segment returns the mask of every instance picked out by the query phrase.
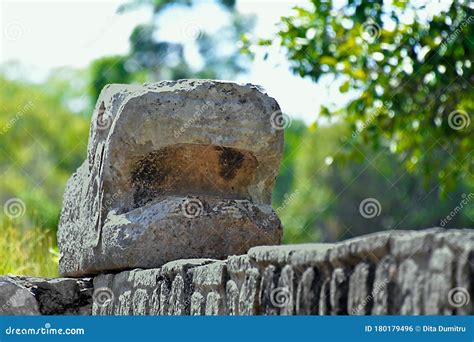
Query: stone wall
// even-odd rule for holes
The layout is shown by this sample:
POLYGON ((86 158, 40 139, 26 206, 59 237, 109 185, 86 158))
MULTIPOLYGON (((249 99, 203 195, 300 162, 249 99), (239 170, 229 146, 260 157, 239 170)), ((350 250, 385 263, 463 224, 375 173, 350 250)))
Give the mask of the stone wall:
POLYGON ((474 231, 432 229, 423 231, 390 231, 361 237, 334 244, 312 244, 252 247, 246 255, 232 256, 224 261, 205 259, 176 260, 156 269, 136 269, 113 274, 103 274, 91 279, 46 279, 5 277, 0 279, 0 312, 4 314, 83 314, 104 315, 362 315, 422 314, 461 315, 474 314, 474 307, 471 300, 474 287, 474 231))
POLYGON ((77 279, 69 278, 59 278, 55 279, 9 276, 0 277, 0 315, 91 315, 93 292, 92 279, 88 278, 77 279))
POLYGON ((133 315, 345 315, 428 314, 432 315, 473 314, 473 305, 469 300, 474 288, 474 232, 469 230, 452 230, 432 229, 427 231, 411 232, 394 231, 378 233, 334 244, 308 244, 251 248, 246 255, 228 257, 227 261, 197 260, 181 260, 169 263, 158 269, 128 271, 116 274, 100 275, 93 280, 97 295, 105 291, 105 300, 93 302, 93 315, 128 314, 133 315))

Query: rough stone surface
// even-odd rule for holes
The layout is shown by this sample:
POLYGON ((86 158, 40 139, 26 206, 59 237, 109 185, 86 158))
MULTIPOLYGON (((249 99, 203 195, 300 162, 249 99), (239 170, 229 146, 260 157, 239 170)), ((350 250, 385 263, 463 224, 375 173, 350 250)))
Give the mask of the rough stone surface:
MULTIPOLYGON (((92 117, 87 158, 67 183, 59 227, 58 240, 61 254, 60 273, 65 276, 81 276, 135 268, 155 268, 174 260, 189 258, 206 258, 223 259, 230 255, 245 253, 251 246, 279 244, 282 232, 280 222, 271 206, 271 192, 278 170, 283 148, 283 132, 278 126, 279 105, 256 86, 205 80, 182 80, 172 82, 168 81, 140 86, 128 85, 108 85, 101 93, 92 117)), ((211 294, 211 300, 219 304, 221 300, 211 294)), ((124 293, 123 302, 129 298, 124 293)))
POLYGON ((0 313, 4 315, 92 314, 97 315, 413 315, 474 315, 474 230, 460 230, 430 229, 423 231, 402 231, 378 233, 334 244, 316 244, 254 247, 246 255, 232 256, 226 260, 204 259, 187 259, 174 261, 153 269, 136 269, 113 274, 103 274, 92 278, 74 279, 66 278, 52 279, 13 277, 0 277, 0 313))
POLYGON ((91 315, 93 289, 92 279, 75 279, 61 278, 55 279, 9 276, 0 277, 0 315, 91 315))
POLYGON ((94 287, 109 287, 114 297, 105 307, 94 304, 93 314, 123 314, 178 315, 390 315, 398 314, 443 315, 459 315, 474 314, 473 298, 474 284, 474 230, 446 230, 437 228, 423 231, 395 231, 379 233, 361 237, 334 244, 316 244, 254 247, 246 255, 232 256, 225 261, 205 259, 175 261, 157 269, 128 271, 113 275, 101 275, 94 279, 94 287), (120 298, 131 298, 128 302, 120 298))

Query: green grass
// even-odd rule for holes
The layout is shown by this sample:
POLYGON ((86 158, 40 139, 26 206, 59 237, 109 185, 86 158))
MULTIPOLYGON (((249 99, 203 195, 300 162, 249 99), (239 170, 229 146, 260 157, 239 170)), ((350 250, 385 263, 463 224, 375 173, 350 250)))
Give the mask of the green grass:
POLYGON ((35 227, 27 229, 16 227, 7 222, 0 223, 0 275, 8 275, 6 274, 50 277, 54 277, 58 275, 58 253, 55 232, 43 228, 35 227))

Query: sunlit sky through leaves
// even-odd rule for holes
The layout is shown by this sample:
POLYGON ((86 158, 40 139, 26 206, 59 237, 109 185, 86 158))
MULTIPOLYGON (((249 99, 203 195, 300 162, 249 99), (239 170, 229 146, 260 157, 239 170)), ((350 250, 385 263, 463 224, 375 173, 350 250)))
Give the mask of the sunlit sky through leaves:
MULTIPOLYGON (((129 48, 129 36, 136 25, 149 22, 151 17, 151 11, 145 7, 118 14, 117 9, 124 2, 118 1, 2 1, 0 7, 0 21, 2 29, 0 52, 0 63, 16 61, 22 65, 20 76, 39 82, 54 68, 64 66, 84 69, 92 60, 103 56, 125 54, 129 48), (4 34, 8 30, 11 36, 4 34), (11 39, 12 31, 15 36, 11 39)), ((263 53, 258 53, 248 73, 237 77, 236 81, 260 84, 274 97, 278 100, 283 110, 294 118, 299 118, 309 123, 315 120, 319 111, 319 106, 323 103, 327 105, 341 98, 337 93, 337 86, 327 81, 317 85, 312 82, 293 75, 290 71, 283 55, 276 50, 267 60, 263 60, 263 53)), ((210 32, 214 32, 226 22, 225 13, 212 3, 203 3, 190 9, 170 8, 160 18, 160 28, 157 34, 161 39, 185 43, 186 56, 191 65, 200 66, 194 44, 186 32, 196 28, 210 32)), ((238 1, 237 8, 242 13, 256 15, 255 33, 260 36, 267 36, 276 31, 276 24, 281 16, 291 14, 291 8, 299 2, 273 1, 238 1)))
MULTIPOLYGON (((135 26, 151 21, 151 11, 147 7, 120 13, 117 10, 124 1, 63 1, 43 1, 39 0, 21 1, 1 1, 0 7, 0 21, 2 29, 0 49, 0 63, 15 61, 21 63, 21 76, 39 82, 55 67, 67 66, 77 68, 84 68, 93 60, 102 56, 125 54, 129 51, 129 36, 135 26)), ((237 76, 235 81, 255 83, 263 86, 269 94, 277 99, 284 111, 294 118, 299 118, 308 123, 313 122, 318 116, 320 105, 342 107, 351 94, 341 95, 338 89, 341 83, 325 78, 316 84, 311 81, 292 74, 283 54, 275 49, 270 51, 269 59, 263 60, 263 51, 256 51, 256 58, 247 74, 237 76)), ((184 43, 186 57, 191 65, 199 66, 200 60, 189 32, 196 29, 208 32, 215 32, 226 23, 225 12, 212 2, 199 2, 199 5, 189 8, 172 7, 164 12, 159 19, 158 37, 165 40, 184 43)), ((256 15, 255 36, 270 38, 277 30, 276 26, 281 16, 291 15, 291 10, 295 5, 306 6, 306 1, 245 1, 239 0, 236 7, 241 13, 256 15)))

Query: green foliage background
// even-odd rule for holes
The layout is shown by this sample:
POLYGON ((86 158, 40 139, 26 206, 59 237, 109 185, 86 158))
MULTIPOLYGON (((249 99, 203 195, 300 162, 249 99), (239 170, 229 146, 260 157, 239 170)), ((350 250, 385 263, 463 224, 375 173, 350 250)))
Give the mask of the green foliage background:
MULTIPOLYGON (((253 42, 262 45, 277 44, 287 56, 296 74, 315 80, 328 75, 341 84, 340 91, 355 94, 354 99, 342 109, 322 108, 321 113, 329 117, 309 126, 294 119, 285 132, 285 152, 274 191, 273 204, 284 225, 284 243, 332 241, 386 229, 421 229, 439 225, 474 189, 472 124, 463 130, 452 130, 446 122, 449 112, 461 109, 471 117, 474 110, 472 62, 474 55, 472 25, 457 33, 457 38, 439 50, 444 39, 455 31, 462 18, 469 18, 473 10, 458 1, 430 21, 397 24, 393 30, 386 29, 382 18, 387 15, 396 21, 401 12, 410 10, 413 4, 395 1, 393 7, 384 8, 379 1, 350 2, 335 15, 332 1, 315 1, 308 7, 297 9, 294 16, 282 19, 280 31, 274 39, 253 42), (376 198, 381 204, 381 214, 369 220, 360 215, 359 203, 366 198, 376 198), (367 21, 379 28, 375 41, 361 39, 367 21)), ((198 68, 192 67, 186 59, 181 44, 157 41, 154 34, 163 15, 174 6, 193 7, 192 1, 138 1, 123 7, 125 11, 145 3, 152 5, 153 21, 138 26, 130 36, 131 48, 128 54, 121 56, 107 56, 91 62, 86 70, 58 69, 40 85, 7 76, 12 65, 3 66, 0 76, 0 206, 15 197, 24 203, 24 214, 17 218, 10 218, 0 209, 0 274, 7 273, 55 276, 58 256, 55 235, 66 181, 85 158, 91 110, 100 91, 107 83, 136 83, 179 78, 213 78, 234 79, 245 71, 250 62, 252 19, 236 12, 233 0, 217 2, 228 17, 228 26, 215 35, 203 31, 195 40, 204 63, 198 68), (221 44, 234 47, 230 50, 217 48, 221 44)), ((473 228, 474 210, 471 202, 448 222, 447 227, 473 228)))
POLYGON ((447 193, 467 176, 472 177, 474 171, 473 146, 473 125, 469 124, 474 108, 473 90, 474 76, 472 61, 474 56, 474 7, 471 1, 456 0, 442 2, 445 8, 439 13, 433 11, 434 3, 429 1, 349 1, 343 7, 339 1, 325 0, 313 0, 300 7, 296 7, 294 15, 282 18, 277 38, 259 40, 260 45, 278 45, 286 55, 294 72, 299 75, 317 81, 323 77, 330 77, 341 84, 339 88, 341 93, 352 92, 357 95, 342 111, 324 107, 320 111, 325 116, 343 119, 357 134, 348 152, 348 157, 355 158, 362 146, 369 145, 376 150, 390 149, 408 171, 418 173, 428 184, 435 176, 443 193, 447 193), (453 123, 459 129, 453 129, 453 123))

